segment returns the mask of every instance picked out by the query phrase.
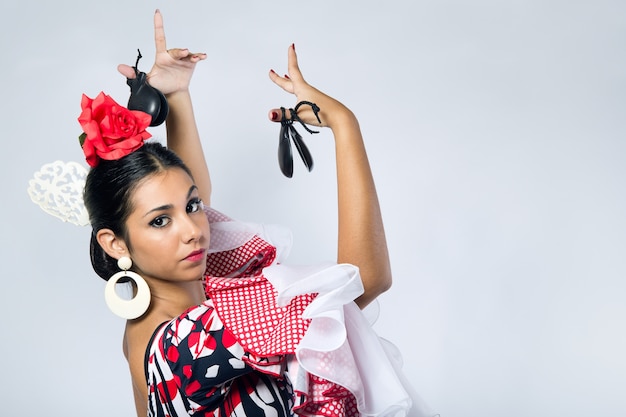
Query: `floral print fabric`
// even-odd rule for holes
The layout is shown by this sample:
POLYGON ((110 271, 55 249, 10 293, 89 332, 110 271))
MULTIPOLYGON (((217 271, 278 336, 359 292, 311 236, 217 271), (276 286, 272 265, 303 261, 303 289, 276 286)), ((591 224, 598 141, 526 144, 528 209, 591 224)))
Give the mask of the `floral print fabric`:
POLYGON ((245 362, 245 352, 229 331, 225 329, 215 310, 211 299, 201 305, 192 308, 176 319, 167 323, 157 330, 149 347, 147 362, 147 373, 149 388, 149 416, 160 417, 171 416, 260 416, 291 416, 293 392, 287 380, 256 371, 245 362))

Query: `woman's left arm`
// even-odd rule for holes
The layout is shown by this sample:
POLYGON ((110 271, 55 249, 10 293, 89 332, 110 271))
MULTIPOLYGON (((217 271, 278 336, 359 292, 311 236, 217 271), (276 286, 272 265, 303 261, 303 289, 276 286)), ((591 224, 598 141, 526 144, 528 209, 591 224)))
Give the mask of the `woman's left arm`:
MULTIPOLYGON (((358 121, 354 114, 343 104, 313 87, 305 81, 300 71, 294 46, 288 49, 288 67, 289 77, 281 77, 273 71, 269 72, 271 80, 286 91, 296 96, 298 102, 303 101, 313 102, 319 106, 320 124, 309 106, 304 106, 298 111, 298 115, 304 122, 312 125, 329 127, 334 134, 337 171, 338 210, 338 247, 337 262, 358 265, 365 292, 355 300, 362 309, 391 286, 392 278, 389 258, 382 218, 374 181, 358 121)), ((272 109, 269 116, 273 122, 280 122, 282 112, 278 109, 272 109)))

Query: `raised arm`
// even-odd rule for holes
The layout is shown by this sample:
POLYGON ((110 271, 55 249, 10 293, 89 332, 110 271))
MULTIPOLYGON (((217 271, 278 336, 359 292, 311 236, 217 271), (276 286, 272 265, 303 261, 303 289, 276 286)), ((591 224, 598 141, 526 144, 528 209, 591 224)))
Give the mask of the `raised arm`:
MULTIPOLYGON (((206 204, 210 206, 211 186, 210 177, 195 120, 189 88, 190 83, 196 63, 207 58, 205 53, 193 53, 186 49, 167 49, 162 15, 158 9, 154 16, 154 29, 156 53, 154 65, 147 75, 148 83, 159 90, 166 96, 170 110, 166 120, 167 140, 167 146, 175 152, 185 163, 190 169, 194 177, 195 182, 199 189, 200 196, 206 204)), ((118 70, 128 78, 133 78, 135 74, 133 68, 127 65, 119 65, 118 70)))
MULTIPOLYGON (((298 102, 304 100, 316 103, 321 110, 319 114, 322 124, 318 122, 309 106, 302 106, 297 115, 308 124, 326 126, 332 130, 335 141, 337 172, 338 200, 338 249, 337 262, 342 263, 350 263, 359 267, 365 291, 356 301, 361 309, 390 287, 392 279, 387 246, 382 219, 375 186, 358 121, 352 112, 344 105, 306 83, 299 69, 294 45, 288 49, 288 66, 289 78, 281 77, 273 71, 269 71, 271 80, 286 91, 295 94, 298 102)), ((272 109, 269 114, 270 119, 280 123, 281 114, 280 109, 272 109)))
POLYGON ((194 177, 195 182, 199 189, 200 196, 206 205, 210 206, 210 200, 212 188, 209 171, 205 158, 199 135, 197 128, 190 95, 188 90, 173 93, 166 95, 167 100, 170 107, 170 111, 166 120, 167 140, 168 147, 174 151, 185 163, 190 169, 194 177))

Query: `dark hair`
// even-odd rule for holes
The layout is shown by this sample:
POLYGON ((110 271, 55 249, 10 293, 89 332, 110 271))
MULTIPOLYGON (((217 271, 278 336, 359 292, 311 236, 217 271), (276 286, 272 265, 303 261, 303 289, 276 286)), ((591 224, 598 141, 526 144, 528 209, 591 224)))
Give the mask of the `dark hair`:
POLYGON ((91 261, 94 271, 103 279, 108 280, 114 273, 119 272, 116 260, 107 254, 96 240, 96 233, 102 229, 110 229, 118 236, 125 240, 126 244, 130 247, 126 222, 133 209, 131 196, 142 180, 172 168, 180 168, 192 177, 190 170, 175 153, 157 142, 150 142, 144 144, 141 148, 118 160, 101 160, 97 166, 91 169, 87 176, 83 195, 84 203, 89 215, 92 231, 90 246, 90 253, 91 261))

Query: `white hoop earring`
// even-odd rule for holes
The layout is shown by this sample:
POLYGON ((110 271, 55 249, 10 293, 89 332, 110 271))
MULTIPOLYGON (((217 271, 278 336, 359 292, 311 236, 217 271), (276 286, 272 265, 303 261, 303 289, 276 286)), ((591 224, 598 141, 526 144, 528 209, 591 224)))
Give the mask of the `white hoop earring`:
POLYGON ((128 270, 132 265, 131 259, 127 257, 121 257, 118 261, 118 266, 123 270, 115 274, 108 280, 105 289, 105 300, 110 310, 115 314, 126 319, 134 319, 139 317, 146 312, 150 304, 151 295, 149 287, 144 279, 138 274, 128 270), (137 287, 137 293, 132 299, 128 300, 121 298, 116 292, 115 287, 118 281, 123 278, 129 278, 133 280, 137 287))

